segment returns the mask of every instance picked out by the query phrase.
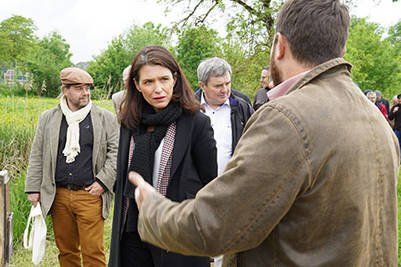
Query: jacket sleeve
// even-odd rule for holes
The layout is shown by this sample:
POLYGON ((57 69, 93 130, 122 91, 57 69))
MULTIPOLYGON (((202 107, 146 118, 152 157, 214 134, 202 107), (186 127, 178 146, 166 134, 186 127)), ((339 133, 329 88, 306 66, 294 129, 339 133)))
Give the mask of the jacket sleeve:
POLYGON ((299 193, 310 185, 311 176, 309 160, 305 147, 303 130, 297 128, 290 118, 294 117, 271 105, 267 105, 250 119, 233 156, 226 168, 225 173, 215 179, 198 192, 195 199, 185 201, 181 203, 175 203, 155 193, 145 200, 140 210, 138 229, 143 240, 168 250, 187 255, 212 256, 223 254, 229 254, 247 250, 255 247, 265 240, 291 207, 299 193))
POLYGON ((46 112, 44 112, 40 116, 33 141, 30 154, 28 167, 25 184, 25 192, 27 193, 36 192, 40 192, 41 185, 43 177, 43 160, 42 162, 43 154, 43 143, 44 139, 45 123, 47 119, 46 112))
POLYGON ((247 120, 249 119, 251 115, 255 112, 254 108, 249 104, 247 106, 247 111, 248 115, 247 120))
POLYGON ((106 158, 104 166, 100 170, 96 175, 96 178, 100 180, 103 185, 107 187, 108 191, 113 192, 113 188, 116 177, 117 152, 118 148, 119 128, 115 115, 110 112, 105 112, 104 123, 105 127, 106 141, 106 158))
POLYGON ((193 144, 192 153, 193 159, 201 180, 204 185, 208 183, 217 176, 217 152, 216 143, 214 137, 213 129, 211 126, 209 117, 205 115, 199 113, 198 116, 199 116, 195 123, 194 131, 196 136, 193 139, 193 144))

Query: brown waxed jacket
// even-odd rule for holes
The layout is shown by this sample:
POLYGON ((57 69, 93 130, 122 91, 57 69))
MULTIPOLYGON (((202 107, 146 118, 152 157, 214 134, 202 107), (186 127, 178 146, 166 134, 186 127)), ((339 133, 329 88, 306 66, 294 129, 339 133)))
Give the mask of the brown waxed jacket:
POLYGON ((350 77, 350 65, 338 57, 314 68, 292 87, 289 93, 262 106, 249 120, 235 152, 224 173, 199 191, 195 199, 178 204, 168 200, 155 193, 145 200, 140 211, 138 228, 142 239, 171 251, 194 255, 225 255, 223 266, 253 267, 282 266, 397 266, 397 193, 396 188, 399 164, 399 153, 398 142, 387 122, 376 107, 369 101, 353 83, 350 77))

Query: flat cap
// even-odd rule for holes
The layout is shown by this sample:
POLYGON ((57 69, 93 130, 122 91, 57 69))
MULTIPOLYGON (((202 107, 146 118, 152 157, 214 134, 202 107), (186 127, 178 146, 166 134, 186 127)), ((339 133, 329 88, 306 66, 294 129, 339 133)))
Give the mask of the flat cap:
POLYGON ((60 73, 60 77, 62 84, 66 85, 75 84, 93 84, 93 79, 90 75, 90 74, 83 70, 79 68, 73 67, 67 67, 69 68, 64 68, 60 73))

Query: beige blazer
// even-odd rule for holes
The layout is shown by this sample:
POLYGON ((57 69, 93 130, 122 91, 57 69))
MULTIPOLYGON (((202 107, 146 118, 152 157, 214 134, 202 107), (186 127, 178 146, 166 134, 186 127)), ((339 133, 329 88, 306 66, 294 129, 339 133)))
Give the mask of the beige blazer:
POLYGON ((126 93, 126 91, 124 90, 121 91, 117 92, 112 95, 112 100, 116 115, 117 113, 117 117, 120 112, 122 103, 125 97, 126 93))
MULTIPOLYGON (((62 118, 62 112, 59 106, 46 111, 41 114, 31 149, 25 187, 25 192, 40 192, 40 202, 44 216, 47 215, 53 203, 56 191, 55 176, 58 149, 60 125, 62 118)), ((93 149, 92 162, 94 175, 109 189, 102 194, 103 207, 102 212, 103 219, 107 217, 113 194, 113 187, 116 175, 116 159, 117 155, 119 130, 115 115, 108 111, 97 106, 93 105, 90 114, 93 126, 93 149)))

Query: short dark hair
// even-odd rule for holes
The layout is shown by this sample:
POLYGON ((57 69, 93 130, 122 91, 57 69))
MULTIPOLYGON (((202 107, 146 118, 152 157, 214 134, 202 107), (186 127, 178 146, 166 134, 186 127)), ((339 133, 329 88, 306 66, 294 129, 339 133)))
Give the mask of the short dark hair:
POLYGON ((146 65, 158 65, 169 69, 176 79, 176 82, 173 89, 173 93, 171 101, 178 102, 185 112, 192 113, 200 110, 200 104, 196 99, 192 89, 180 66, 168 50, 160 46, 147 46, 142 49, 135 57, 131 65, 128 82, 128 88, 127 93, 121 107, 120 119, 123 126, 130 129, 135 129, 140 122, 142 117, 142 108, 144 101, 146 101, 136 87, 134 80, 139 81, 139 72, 142 67, 146 65))
POLYGON ((278 15, 276 31, 285 36, 288 41, 292 53, 296 60, 306 65, 315 66, 334 58, 342 57, 348 35, 350 19, 348 8, 338 0, 287 0, 278 15))

